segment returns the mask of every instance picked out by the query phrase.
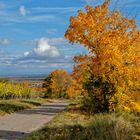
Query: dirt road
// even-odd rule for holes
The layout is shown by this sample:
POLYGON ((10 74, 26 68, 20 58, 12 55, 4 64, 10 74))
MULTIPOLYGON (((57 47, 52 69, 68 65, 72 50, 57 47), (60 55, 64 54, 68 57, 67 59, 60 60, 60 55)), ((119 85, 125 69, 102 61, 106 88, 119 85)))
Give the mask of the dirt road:
POLYGON ((58 102, 49 103, 45 105, 43 105, 37 108, 29 109, 21 111, 20 112, 5 116, 1 117, 0 118, 0 140, 22 140, 24 136, 28 135, 30 133, 35 130, 39 129, 40 128, 45 124, 51 120, 57 113, 61 111, 66 107, 67 103, 64 101, 56 101, 58 102))

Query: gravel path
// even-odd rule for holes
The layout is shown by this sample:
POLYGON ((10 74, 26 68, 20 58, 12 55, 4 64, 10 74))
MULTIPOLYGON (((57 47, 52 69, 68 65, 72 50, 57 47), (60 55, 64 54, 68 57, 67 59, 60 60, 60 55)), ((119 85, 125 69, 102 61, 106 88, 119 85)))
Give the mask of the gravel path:
POLYGON ((0 118, 0 140, 22 140, 24 136, 28 135, 30 133, 35 130, 39 129, 40 128, 46 123, 50 121, 57 113, 61 111, 66 107, 67 103, 63 101, 57 101, 52 103, 48 103, 45 105, 43 105, 39 107, 31 109, 24 110, 17 113, 16 113, 9 115, 1 117, 0 118))

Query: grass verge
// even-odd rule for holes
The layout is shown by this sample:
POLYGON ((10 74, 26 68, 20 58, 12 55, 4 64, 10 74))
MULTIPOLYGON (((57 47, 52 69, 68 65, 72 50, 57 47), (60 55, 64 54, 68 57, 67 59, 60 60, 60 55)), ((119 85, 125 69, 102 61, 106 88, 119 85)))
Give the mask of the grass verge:
POLYGON ((138 134, 136 137, 136 126, 139 126, 140 122, 139 121, 139 117, 135 116, 132 115, 134 114, 128 114, 124 112, 115 113, 111 114, 103 114, 89 115, 87 114, 83 111, 79 110, 81 106, 76 104, 72 103, 70 104, 66 110, 58 114, 53 120, 49 122, 46 126, 39 130, 34 132, 24 139, 29 140, 134 140, 132 139, 138 140, 138 134))
POLYGON ((0 100, 0 113, 1 117, 3 115, 12 113, 22 110, 34 107, 39 106, 47 102, 47 101, 48 100, 39 98, 37 99, 20 99, 14 100, 16 99, 6 100, 0 100))

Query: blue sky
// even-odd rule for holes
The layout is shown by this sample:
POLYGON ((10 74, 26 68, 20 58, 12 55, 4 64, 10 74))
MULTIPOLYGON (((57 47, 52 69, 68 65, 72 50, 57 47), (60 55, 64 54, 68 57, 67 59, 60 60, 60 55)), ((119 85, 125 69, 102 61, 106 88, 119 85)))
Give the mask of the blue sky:
MULTIPOLYGON (((79 8, 84 10, 84 9, 87 4, 94 6, 102 2, 98 0, 0 0, 0 76, 25 75, 34 75, 47 74, 51 71, 55 69, 65 69, 72 72, 73 61, 72 59, 74 55, 84 54, 87 52, 86 49, 77 44, 71 45, 68 41, 64 39, 64 34, 69 24, 69 19, 71 15, 76 15, 79 8)), ((121 0, 116 3, 112 1, 110 6, 111 10, 116 4, 115 8, 120 9, 123 14, 131 17, 136 16, 137 24, 139 25, 140 4, 140 0, 121 0)))

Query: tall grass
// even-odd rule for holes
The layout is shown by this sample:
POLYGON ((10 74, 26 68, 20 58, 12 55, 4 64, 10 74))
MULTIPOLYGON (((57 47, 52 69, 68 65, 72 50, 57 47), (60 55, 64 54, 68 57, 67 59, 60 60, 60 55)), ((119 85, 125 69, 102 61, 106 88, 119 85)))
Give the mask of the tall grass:
POLYGON ((90 139, 97 140, 132 140, 133 129, 131 124, 127 121, 126 121, 121 117, 115 117, 115 115, 105 115, 99 114, 101 115, 95 115, 94 119, 93 120, 92 124, 89 125, 91 126, 87 128, 87 132, 89 133, 88 136, 92 138, 90 139))
POLYGON ((97 114, 99 115, 95 115, 95 116, 88 124, 84 126, 80 124, 70 125, 56 126, 58 125, 49 126, 49 125, 38 131, 33 133, 32 135, 27 138, 27 140, 132 140, 133 130, 133 129, 130 123, 124 120, 123 118, 119 117, 115 117, 115 115, 111 115, 97 114))

